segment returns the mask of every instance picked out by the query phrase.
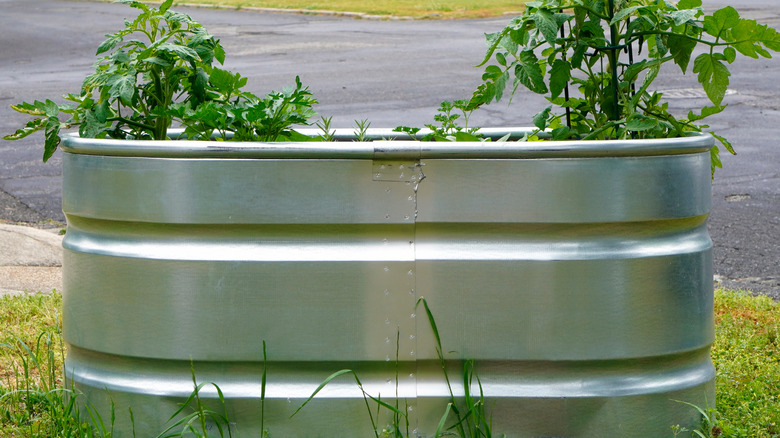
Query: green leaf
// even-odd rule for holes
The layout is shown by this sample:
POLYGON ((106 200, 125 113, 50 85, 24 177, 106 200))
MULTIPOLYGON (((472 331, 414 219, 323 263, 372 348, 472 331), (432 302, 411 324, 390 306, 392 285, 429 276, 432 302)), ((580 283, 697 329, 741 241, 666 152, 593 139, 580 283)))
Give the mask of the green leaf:
POLYGON ((110 58, 114 63, 119 64, 125 64, 130 62, 132 58, 131 57, 125 50, 117 50, 110 58))
POLYGON ((134 72, 129 72, 123 75, 119 74, 113 75, 108 81, 107 85, 110 85, 109 93, 112 97, 119 98, 123 105, 131 107, 135 91, 136 78, 134 72))
POLYGON ((112 111, 110 107, 110 102, 106 99, 99 103, 95 108, 95 116, 97 120, 101 123, 105 123, 110 116, 112 115, 112 111))
POLYGON ((732 6, 728 6, 714 12, 712 16, 704 16, 704 31, 716 38, 721 37, 724 32, 738 25, 740 21, 739 13, 732 6))
POLYGON ((206 89, 209 81, 209 77, 206 73, 202 68, 197 68, 191 79, 191 95, 195 98, 196 102, 202 102, 206 100, 206 89))
POLYGON ((501 40, 507 32, 506 28, 503 32, 489 33, 485 33, 486 43, 488 47, 486 54, 481 63, 478 64, 477 67, 481 66, 490 61, 501 40))
POLYGON ((571 65, 566 61, 560 59, 556 59, 553 64, 550 70, 550 92, 553 99, 557 98, 566 87, 571 77, 571 65))
POLYGON ((28 136, 33 133, 38 131, 46 126, 46 118, 37 118, 27 122, 24 127, 19 129, 12 134, 7 135, 2 138, 8 140, 18 140, 28 136))
POLYGON ((221 64, 219 65, 223 65, 225 60, 225 53, 224 49, 219 42, 219 41, 214 42, 216 43, 214 49, 214 56, 216 60, 221 64))
POLYGON ((540 94, 547 93, 548 89, 544 82, 544 78, 539 64, 538 59, 532 50, 528 49, 522 51, 515 68, 515 75, 518 80, 530 90, 540 94))
POLYGON ((682 36, 681 35, 673 34, 668 37, 667 44, 675 63, 680 67, 683 73, 687 73, 687 69, 692 53, 696 46, 696 40, 682 36))
POLYGON ((621 9, 615 14, 610 22, 610 25, 614 25, 620 22, 635 11, 639 9, 645 7, 640 5, 641 6, 634 6, 626 8, 621 9))
POLYGON ((703 6, 702 5, 702 0, 680 0, 677 4, 678 9, 691 9, 695 8, 703 6))
POLYGON ((580 68, 585 55, 589 47, 586 43, 578 43, 573 52, 571 60, 571 64, 572 68, 576 69, 580 68))
POLYGON ((625 71, 623 76, 623 80, 630 83, 635 82, 640 72, 647 68, 646 63, 647 65, 647 60, 643 60, 634 63, 629 66, 625 71))
POLYGON ((99 45, 97 50, 96 55, 100 55, 100 54, 108 51, 114 48, 122 38, 116 35, 105 35, 109 37, 109 38, 99 45))
POLYGON ((155 56, 151 56, 142 60, 144 62, 151 64, 157 65, 164 68, 170 67, 172 66, 171 62, 163 58, 155 56))
POLYGON ((240 75, 235 75, 229 71, 217 68, 213 68, 209 76, 209 81, 214 88, 223 95, 231 95, 237 87, 237 82, 240 81, 240 75))
POLYGON ((682 9, 684 10, 673 11, 670 15, 673 20, 675 25, 679 26, 688 22, 696 17, 701 11, 697 9, 682 9))
POLYGON ((533 116, 533 121, 534 125, 540 130, 544 130, 547 126, 547 121, 550 115, 552 107, 548 106, 542 111, 533 116))
POLYGON ((45 139, 43 161, 46 162, 54 153, 60 143, 60 138, 59 133, 61 125, 59 121, 56 117, 50 117, 47 121, 45 131, 45 139))
POLYGON ((464 131, 459 131, 455 133, 454 140, 459 142, 470 141, 480 141, 481 137, 472 133, 464 131))
POLYGON ((630 131, 640 132, 655 128, 657 125, 657 120, 654 118, 646 116, 643 114, 635 112, 628 117, 626 121, 626 129, 630 131))
POLYGON ((700 114, 696 114, 692 111, 689 111, 688 116, 688 120, 692 122, 701 120, 712 115, 722 112, 726 108, 726 104, 722 106, 718 106, 710 107, 712 106, 707 106, 702 109, 700 114))
POLYGON ((94 111, 89 111, 85 114, 83 122, 79 125, 79 135, 84 138, 94 138, 102 129, 104 122, 101 122, 94 111))
POLYGON ((729 79, 730 73, 727 67, 713 55, 706 53, 698 56, 694 62, 693 72, 698 74, 698 81, 702 84, 705 91, 710 99, 716 106, 720 106, 729 84, 729 79))
POLYGON ((11 108, 16 111, 25 114, 36 116, 42 116, 46 115, 44 107, 44 102, 36 101, 32 104, 25 102, 15 105, 10 105, 11 108))
POLYGON ((762 47, 762 43, 767 48, 774 51, 780 51, 780 34, 774 29, 765 25, 760 25, 754 20, 749 20, 741 19, 737 25, 731 31, 734 43, 733 47, 744 55, 756 59, 760 55, 768 58, 771 57, 762 47))
POLYGON ((722 145, 733 155, 737 155, 733 148, 732 144, 725 138, 712 132, 709 133, 718 140, 719 140, 722 145))
POLYGON ((196 51, 191 48, 185 46, 174 44, 168 43, 164 43, 159 45, 157 49, 162 52, 166 52, 178 57, 186 62, 192 63, 200 61, 200 57, 196 51))
POLYGON ((726 47, 723 52, 726 61, 730 64, 734 62, 736 58, 736 50, 732 47, 726 47))
POLYGON ((714 146, 710 149, 711 167, 711 177, 714 177, 714 173, 717 168, 722 168, 722 163, 720 159, 719 153, 719 149, 716 145, 712 145, 714 146))
POLYGON ((497 52, 495 55, 496 59, 499 64, 503 66, 507 66, 507 62, 506 58, 504 54, 500 52, 497 52))
POLYGON ((494 80, 502 74, 503 74, 503 70, 499 67, 495 65, 490 65, 485 68, 485 71, 482 76, 482 80, 484 81, 493 79, 494 80))
POLYGON ((555 18, 555 14, 551 11, 546 9, 539 9, 532 13, 531 16, 535 24, 537 29, 541 32, 548 44, 554 44, 558 37, 559 26, 555 18))
POLYGON ((164 12, 168 10, 172 6, 173 2, 173 0, 165 0, 160 6, 159 10, 160 12, 164 12))
POLYGON ((59 114, 60 110, 59 106, 54 102, 51 100, 47 99, 45 102, 44 107, 44 111, 46 116, 51 117, 55 117, 59 114))

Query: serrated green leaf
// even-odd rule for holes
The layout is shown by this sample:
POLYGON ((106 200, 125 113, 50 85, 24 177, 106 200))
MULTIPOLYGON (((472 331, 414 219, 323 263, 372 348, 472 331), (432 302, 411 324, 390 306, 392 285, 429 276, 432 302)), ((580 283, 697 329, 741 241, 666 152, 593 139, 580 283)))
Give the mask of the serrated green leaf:
POLYGON ((610 26, 616 24, 620 22, 635 11, 639 9, 645 7, 641 5, 639 6, 633 6, 621 9, 615 14, 610 22, 610 26))
POLYGON ((531 15, 537 29, 541 32, 548 44, 554 44, 558 37, 559 26, 556 20, 555 15, 552 11, 545 9, 539 9, 534 12, 531 15))
POLYGON ((45 132, 45 139, 43 161, 47 162, 55 152, 60 143, 59 131, 61 126, 59 120, 55 117, 51 117, 46 121, 45 132))
POLYGON ((124 50, 118 50, 110 57, 111 61, 117 64, 125 64, 130 62, 132 58, 130 54, 124 50))
POLYGON ((459 131, 455 133, 454 137, 455 141, 461 142, 466 141, 479 141, 481 140, 480 136, 474 134, 466 131, 459 131))
POLYGON ((493 55, 499 44, 501 40, 507 32, 506 28, 504 31, 495 33, 485 33, 486 43, 488 47, 486 54, 481 62, 477 66, 481 66, 485 64, 492 59, 493 55))
POLYGON ((485 71, 482 76, 482 80, 485 81, 493 79, 493 80, 503 74, 503 70, 499 67, 495 65, 490 65, 485 68, 485 71))
POLYGON ((716 168, 722 168, 722 163, 720 159, 719 153, 719 149, 716 145, 712 145, 714 146, 710 149, 711 167, 711 179, 714 175, 716 168))
POLYGON ((765 25, 760 25, 754 20, 749 20, 741 19, 737 25, 731 31, 734 43, 733 47, 744 55, 756 59, 759 55, 768 58, 772 57, 763 49, 762 44, 767 48, 774 51, 780 51, 780 34, 774 29, 765 25))
POLYGON ((46 114, 44 107, 44 102, 36 101, 32 104, 25 102, 15 105, 10 105, 11 108, 16 111, 25 114, 36 116, 45 116, 46 114))
POLYGON ((723 52, 726 61, 730 64, 734 62, 736 58, 736 50, 732 47, 726 47, 723 52))
POLYGON ((692 111, 689 111, 688 116, 688 120, 693 122, 698 121, 715 114, 722 112, 726 108, 726 104, 722 106, 716 106, 712 107, 710 106, 706 106, 702 109, 700 114, 697 114, 692 111))
POLYGON ((504 54, 500 52, 497 52, 495 55, 496 59, 499 64, 503 66, 507 66, 507 63, 506 58, 504 54))
POLYGON ((515 67, 515 76, 519 82, 526 86, 530 90, 540 94, 547 93, 548 89, 544 82, 544 78, 539 64, 538 59, 532 50, 524 50, 522 51, 515 67))
POLYGON ((98 122, 105 123, 110 116, 112 115, 112 111, 110 107, 110 103, 108 100, 104 100, 95 106, 95 116, 98 122))
POLYGON ((206 91, 209 80, 209 77, 205 71, 201 68, 197 68, 191 79, 191 94, 196 102, 202 102, 206 100, 206 91))
POLYGON ((712 132, 709 133, 718 140, 732 155, 736 155, 736 153, 731 143, 725 138, 712 132))
POLYGON ((707 95, 716 106, 720 106, 729 84, 729 79, 730 73, 727 67, 713 55, 705 53, 698 56, 694 62, 693 72, 698 74, 698 80, 702 85, 707 95))
POLYGON ((161 58, 156 56, 152 56, 147 58, 143 59, 143 63, 144 62, 152 64, 157 65, 164 68, 170 67, 172 66, 171 62, 163 58, 161 58))
POLYGON ((701 12, 696 9, 681 9, 683 10, 673 11, 670 15, 673 20, 675 25, 679 26, 686 23, 695 18, 701 12))
POLYGON ((667 42, 670 52, 674 59, 674 63, 678 65, 683 73, 687 73, 687 68, 689 64, 692 53, 696 46, 696 40, 679 35, 673 34, 668 37, 667 42))
POLYGON ((225 60, 225 53, 224 49, 221 45, 217 39, 215 42, 216 43, 214 49, 214 58, 221 64, 219 65, 223 65, 225 60))
POLYGON ((24 127, 17 130, 12 134, 7 135, 2 138, 8 140, 18 140, 26 137, 33 133, 38 131, 46 126, 46 119, 42 118, 36 118, 27 122, 24 127))
POLYGON ((508 72, 504 72, 503 74, 498 77, 494 79, 493 85, 492 96, 496 101, 500 101, 506 88, 506 84, 508 80, 509 76, 508 72))
POLYGON ((84 138, 94 138, 102 128, 103 124, 98 118, 95 112, 90 110, 91 111, 87 111, 82 122, 79 126, 79 135, 84 138))
POLYGON ((235 89, 237 84, 238 76, 229 71, 217 68, 213 68, 209 75, 209 81, 214 88, 220 93, 224 95, 231 95, 235 89))
POLYGON ((118 74, 112 76, 106 84, 110 86, 109 91, 109 96, 120 99, 123 105, 128 106, 132 106, 133 96, 134 98, 136 78, 134 74, 129 74, 122 75, 118 74))
POLYGON ((640 72, 646 68, 647 60, 641 60, 630 65, 625 71, 623 77, 625 81, 630 83, 635 82, 640 72))
POLYGON ((627 118, 625 126, 627 130, 637 132, 645 131, 656 127, 658 122, 655 118, 649 117, 643 114, 639 113, 633 113, 627 118))
POLYGON ((553 64, 549 72, 550 82, 549 86, 550 90, 551 98, 556 99, 566 87, 571 77, 571 65, 566 61, 560 59, 556 59, 553 64))
POLYGON ((191 48, 184 46, 176 44, 168 43, 162 43, 157 48, 158 51, 169 53, 187 62, 192 63, 200 61, 201 59, 197 52, 191 48))
POLYGON ((551 131, 551 139, 560 141, 561 140, 566 140, 570 139, 572 135, 571 130, 568 126, 561 126, 556 128, 551 131))
POLYGON ((572 68, 576 69, 580 68, 585 55, 588 49, 588 45, 583 43, 579 43, 575 48, 571 60, 571 64, 572 68))
POLYGON ((552 107, 548 106, 543 110, 535 115, 534 114, 533 121, 534 125, 540 130, 544 130, 547 126, 547 121, 550 115, 552 107))
POLYGON ((678 9, 690 9, 697 8, 702 6, 702 0, 680 0, 677 4, 678 9))
POLYGON ((166 0, 160 5, 159 10, 160 12, 164 12, 168 10, 172 5, 173 4, 173 0, 166 0))
POLYGON ((99 55, 108 51, 109 51, 115 47, 120 40, 121 42, 121 37, 114 35, 105 35, 109 38, 100 44, 96 52, 96 55, 99 55))
POLYGON ((714 12, 713 15, 704 17, 704 31, 714 37, 721 37, 724 32, 738 25, 740 21, 739 13, 732 6, 727 6, 714 12))
POLYGON ((44 111, 46 116, 51 117, 55 117, 59 115, 60 109, 58 105, 54 102, 51 100, 47 99, 44 104, 44 111))

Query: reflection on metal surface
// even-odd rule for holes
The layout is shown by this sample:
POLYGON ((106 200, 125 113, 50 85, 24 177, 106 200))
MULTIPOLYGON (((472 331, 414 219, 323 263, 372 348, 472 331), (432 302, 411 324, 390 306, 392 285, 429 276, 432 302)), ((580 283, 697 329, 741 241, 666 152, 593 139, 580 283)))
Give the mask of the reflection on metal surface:
MULTIPOLYGON (((369 437, 363 395, 347 375, 332 383, 294 419, 288 417, 331 372, 354 369, 369 392, 387 401, 402 398, 415 437, 431 437, 449 397, 426 316, 414 304, 424 296, 437 319, 453 382, 461 382, 462 359, 475 359, 496 432, 512 437, 663 436, 672 424, 695 425, 696 412, 673 400, 712 405, 714 373, 708 350, 713 338, 711 243, 705 226, 710 207, 708 136, 672 142, 633 142, 616 154, 615 142, 593 142, 582 151, 568 152, 569 145, 548 142, 537 145, 444 145, 409 142, 351 144, 329 158, 326 145, 253 145, 227 148, 225 159, 212 158, 209 146, 191 152, 189 143, 161 143, 139 157, 110 155, 116 144, 72 140, 64 157, 64 208, 70 226, 65 239, 65 335, 70 348, 66 368, 69 378, 99 406, 114 402, 121 413, 132 406, 139 436, 155 435, 192 389, 190 361, 199 381, 216 382, 227 397, 228 414, 242 436, 258 436, 263 340, 268 346, 266 425, 275 436, 369 437)), ((119 437, 129 420, 118 415, 119 437)), ((201 395, 212 402, 216 396, 210 388, 201 395)))

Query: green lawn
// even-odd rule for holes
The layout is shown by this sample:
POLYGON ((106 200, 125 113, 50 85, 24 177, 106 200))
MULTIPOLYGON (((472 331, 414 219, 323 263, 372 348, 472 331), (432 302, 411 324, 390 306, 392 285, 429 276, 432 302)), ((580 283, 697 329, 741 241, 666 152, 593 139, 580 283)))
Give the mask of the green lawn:
POLYGON ((458 18, 478 18, 502 15, 507 13, 521 11, 525 2, 508 0, 379 0, 367 2, 360 0, 288 0, 284 1, 276 0, 181 0, 173 4, 209 4, 230 7, 252 7, 269 8, 336 11, 343 12, 358 12, 373 15, 386 15, 400 17, 431 18, 441 19, 458 18))

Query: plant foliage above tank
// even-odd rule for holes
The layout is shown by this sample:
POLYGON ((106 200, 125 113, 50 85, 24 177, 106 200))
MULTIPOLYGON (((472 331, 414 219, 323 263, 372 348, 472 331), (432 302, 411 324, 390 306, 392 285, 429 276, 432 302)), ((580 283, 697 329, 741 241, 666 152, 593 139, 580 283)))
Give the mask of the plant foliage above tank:
POLYGON ((291 129, 292 125, 309 124, 309 119, 316 114, 311 107, 318 102, 296 76, 295 86, 260 97, 242 90, 247 78, 215 66, 224 62, 225 52, 219 41, 209 34, 203 26, 184 14, 169 10, 174 0, 165 0, 158 9, 134 0, 116 0, 141 11, 133 21, 125 20, 125 27, 107 38, 97 49, 98 60, 95 64, 95 72, 85 79, 79 94, 69 94, 64 97, 72 104, 58 104, 51 100, 12 105, 12 109, 35 117, 22 128, 4 138, 8 140, 18 140, 42 129, 45 133, 44 161, 48 160, 60 144, 62 130, 77 126, 82 137, 128 139, 168 139, 168 129, 175 123, 185 128, 185 135, 192 139, 209 139, 214 137, 239 141, 271 141, 302 138, 291 129))
MULTIPOLYGON (((729 83, 729 65, 741 54, 750 58, 771 57, 769 51, 780 51, 780 36, 775 29, 741 17, 733 7, 724 7, 709 15, 704 13, 701 0, 680 0, 677 4, 664 0, 540 0, 527 3, 525 13, 513 19, 502 31, 486 35, 488 48, 482 65, 488 64, 482 77, 483 82, 474 93, 468 105, 470 110, 502 98, 508 85, 513 95, 520 85, 536 93, 545 94, 551 105, 533 117, 533 122, 539 130, 548 130, 553 139, 610 139, 678 137, 707 128, 697 122, 726 108, 723 102, 729 83), (680 117, 671 114, 661 92, 652 89, 663 64, 675 63, 684 74, 691 68, 711 103, 680 117)), ((711 152, 713 170, 721 166, 717 145, 711 152)), ((713 134, 732 154, 733 148, 724 137, 713 134)))

